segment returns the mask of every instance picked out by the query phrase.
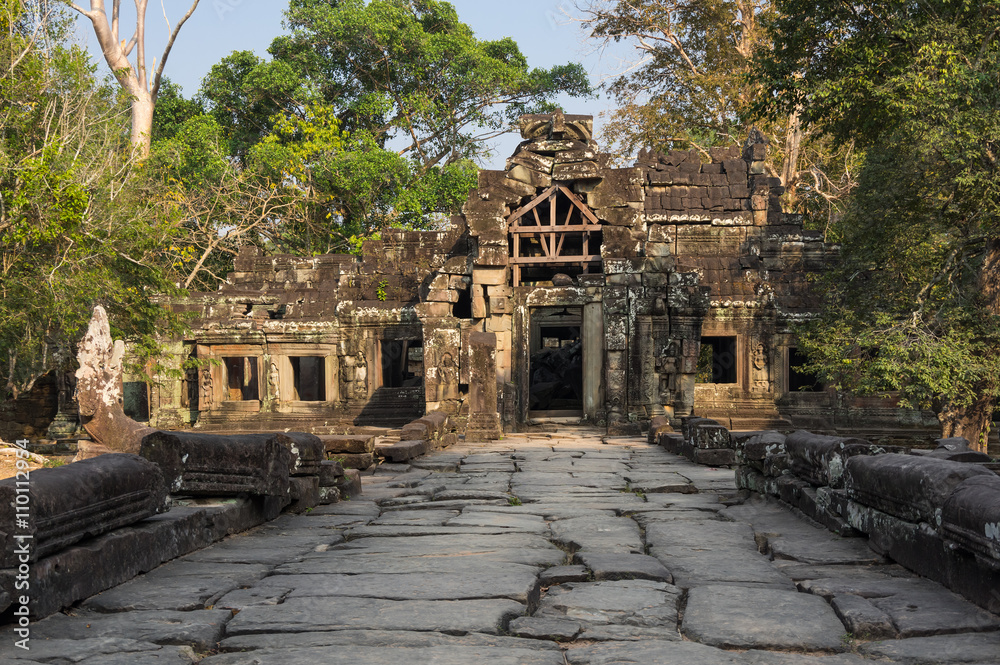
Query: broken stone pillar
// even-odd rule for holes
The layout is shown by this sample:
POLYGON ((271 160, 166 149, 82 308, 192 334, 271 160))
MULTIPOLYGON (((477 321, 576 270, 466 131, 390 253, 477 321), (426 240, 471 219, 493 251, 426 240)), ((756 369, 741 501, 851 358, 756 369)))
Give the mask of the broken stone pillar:
POLYGON ((495 333, 471 332, 469 337, 470 381, 470 412, 466 435, 466 442, 479 442, 500 439, 502 434, 498 411, 496 363, 496 337, 495 333))
POLYGON ((210 496, 230 496, 244 494, 287 497, 289 493, 289 479, 292 461, 290 451, 272 434, 219 435, 188 432, 155 431, 143 438, 141 446, 141 455, 159 465, 165 476, 171 493, 210 496))
POLYGON ((76 395, 82 424, 94 442, 80 442, 76 460, 85 459, 109 452, 121 452, 138 453, 143 437, 155 430, 138 423, 125 415, 123 404, 122 364, 125 352, 124 341, 112 339, 107 314, 103 307, 96 306, 88 330, 79 346, 76 395))
POLYGON ((31 536, 31 555, 33 560, 59 551, 76 542, 126 526, 167 510, 167 490, 163 473, 156 465, 138 456, 129 454, 105 455, 56 468, 35 469, 30 472, 30 493, 27 481, 11 477, 0 482, 0 569, 18 567, 14 536, 31 536))

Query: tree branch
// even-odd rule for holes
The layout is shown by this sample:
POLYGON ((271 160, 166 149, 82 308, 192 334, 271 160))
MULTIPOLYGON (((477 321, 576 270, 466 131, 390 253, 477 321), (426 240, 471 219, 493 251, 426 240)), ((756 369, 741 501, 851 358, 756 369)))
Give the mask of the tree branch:
POLYGON ((163 70, 177 36, 184 23, 188 20, 198 6, 200 0, 195 0, 188 11, 175 27, 164 50, 154 76, 151 92, 154 102, 159 91, 163 70))

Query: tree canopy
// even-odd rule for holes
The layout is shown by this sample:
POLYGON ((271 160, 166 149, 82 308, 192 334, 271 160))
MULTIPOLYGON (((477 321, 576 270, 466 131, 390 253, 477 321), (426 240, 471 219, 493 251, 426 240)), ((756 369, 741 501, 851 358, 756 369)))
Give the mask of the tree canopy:
POLYGON ((778 13, 771 26, 775 49, 757 53, 756 70, 771 92, 760 99, 759 109, 775 115, 802 108, 802 119, 838 141, 854 141, 865 152, 857 190, 839 227, 843 238, 842 262, 827 279, 827 307, 822 317, 802 331, 802 345, 810 354, 811 368, 839 386, 868 395, 897 390, 909 404, 936 410, 946 435, 962 435, 983 446, 1000 388, 1000 126, 1000 5, 994 0, 975 3, 938 0, 907 3, 885 1, 864 4, 777 0, 778 13))
POLYGON ((306 255, 351 249, 386 226, 425 228, 458 210, 478 178, 474 160, 486 155, 486 139, 508 129, 521 112, 550 110, 557 93, 590 94, 589 84, 579 64, 531 70, 513 40, 479 41, 447 2, 395 0, 293 1, 286 12, 291 34, 275 40, 269 61, 238 50, 213 67, 195 98, 187 99, 163 74, 162 60, 148 72, 142 56, 129 64, 129 52, 141 55, 145 1, 136 3, 139 17, 134 40, 116 40, 110 53, 121 66, 103 79, 85 52, 71 44, 72 8, 87 14, 100 35, 118 35, 120 2, 91 2, 88 9, 40 0, 0 0, 0 100, 0 401, 20 395, 47 371, 72 367, 75 345, 96 303, 107 308, 115 336, 127 339, 138 363, 155 355, 158 335, 176 330, 184 323, 161 306, 162 298, 189 289, 213 290, 225 276, 241 243, 254 243, 269 251, 306 255), (149 149, 135 150, 137 101, 153 121, 138 133, 149 149))
POLYGON ((93 304, 102 302, 113 315, 116 334, 136 341, 139 349, 150 346, 157 331, 169 330, 173 322, 151 298, 156 292, 169 293, 174 289, 167 272, 175 229, 156 216, 149 202, 127 183, 137 175, 123 119, 128 117, 128 100, 112 85, 98 80, 85 52, 64 42, 70 20, 55 6, 29 0, 0 0, 0 28, 6 39, 0 55, 0 161, 0 339, 2 398, 27 391, 42 374, 72 362, 72 348, 87 324, 93 304))
POLYGON ((630 43, 638 55, 604 86, 616 101, 604 134, 626 156, 646 146, 661 150, 692 147, 705 151, 710 147, 742 144, 754 125, 771 140, 767 162, 768 174, 781 179, 786 191, 784 202, 788 210, 807 213, 807 224, 826 228, 853 185, 852 170, 855 158, 851 145, 836 146, 799 121, 800 109, 794 104, 766 118, 751 112, 754 103, 765 91, 759 80, 750 73, 753 52, 771 48, 771 37, 764 27, 779 12, 772 0, 581 0, 576 3, 577 18, 599 44, 630 43))

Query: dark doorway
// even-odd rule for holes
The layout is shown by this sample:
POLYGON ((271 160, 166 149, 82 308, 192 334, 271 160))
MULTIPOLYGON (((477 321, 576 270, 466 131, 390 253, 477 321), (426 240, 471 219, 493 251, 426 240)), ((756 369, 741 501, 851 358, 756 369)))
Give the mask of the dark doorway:
POLYGON ((700 383, 729 384, 737 383, 736 354, 736 337, 728 336, 726 337, 702 337, 699 356, 696 379, 700 383))
POLYGON ((532 314, 529 374, 529 410, 533 416, 582 416, 583 404, 583 369, 582 308, 547 308, 534 310, 532 314))
POLYGON ((423 352, 421 340, 383 340, 381 344, 381 355, 382 387, 389 388, 411 388, 423 385, 423 352))

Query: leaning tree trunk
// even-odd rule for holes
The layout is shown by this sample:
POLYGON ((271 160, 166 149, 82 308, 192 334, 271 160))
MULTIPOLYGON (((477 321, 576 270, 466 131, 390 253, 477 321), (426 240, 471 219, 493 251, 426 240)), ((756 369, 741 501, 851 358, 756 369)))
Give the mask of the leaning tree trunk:
MULTIPOLYGON (((997 395, 1000 390, 1000 377, 989 376, 975 385, 974 392, 977 396, 970 405, 956 408, 945 408, 939 416, 944 437, 955 436, 962 436, 969 440, 972 446, 977 450, 985 453, 993 415, 997 402, 997 395)), ((1000 239, 992 238, 987 241, 985 257, 980 273, 978 286, 983 308, 991 316, 1000 316, 1000 239)))

